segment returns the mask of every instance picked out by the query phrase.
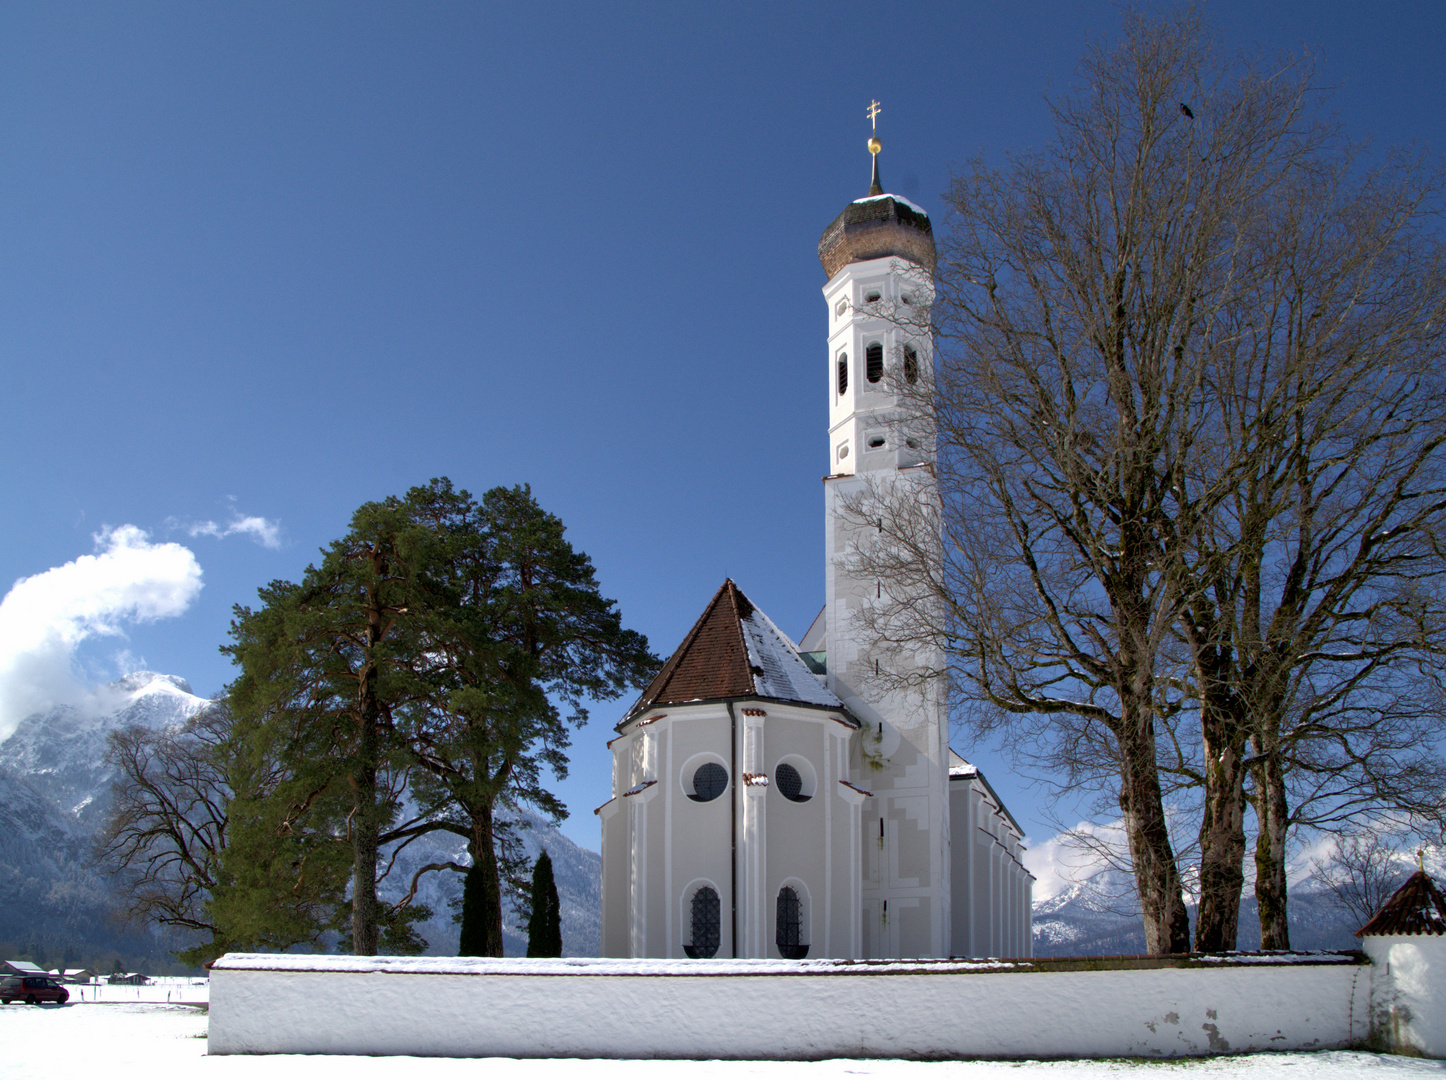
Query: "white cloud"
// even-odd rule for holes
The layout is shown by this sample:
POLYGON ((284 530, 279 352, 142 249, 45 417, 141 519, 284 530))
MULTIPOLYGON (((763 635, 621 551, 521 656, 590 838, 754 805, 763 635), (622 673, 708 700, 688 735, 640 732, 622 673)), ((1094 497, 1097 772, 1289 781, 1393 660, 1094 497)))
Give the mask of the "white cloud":
POLYGON ((1120 862, 1127 861, 1127 844, 1123 829, 1123 819, 1103 824, 1082 821, 1072 830, 1058 833, 1043 842, 1028 845, 1023 860, 1028 870, 1037 879, 1032 890, 1035 903, 1048 900, 1072 887, 1118 867, 1120 862))
POLYGON ((184 526, 190 537, 209 536, 220 539, 235 535, 251 536, 256 542, 269 549, 280 549, 280 521, 274 521, 258 516, 244 516, 234 513, 231 520, 224 525, 212 520, 194 523, 184 526))
POLYGON ((225 502, 229 508, 230 516, 225 522, 211 519, 200 521, 185 521, 172 517, 166 523, 168 529, 183 530, 191 537, 205 536, 220 539, 238 535, 249 537, 262 546, 273 550, 281 548, 281 525, 279 520, 272 520, 261 516, 242 514, 236 507, 237 499, 233 496, 227 496, 225 502))
POLYGON ((63 703, 84 707, 96 703, 96 692, 77 677, 74 652, 85 639, 97 636, 123 636, 123 625, 182 615, 202 588, 202 570, 192 551, 177 543, 152 543, 147 532, 129 524, 94 536, 97 552, 16 582, 0 602, 0 740, 7 738, 21 719, 29 713, 63 703))

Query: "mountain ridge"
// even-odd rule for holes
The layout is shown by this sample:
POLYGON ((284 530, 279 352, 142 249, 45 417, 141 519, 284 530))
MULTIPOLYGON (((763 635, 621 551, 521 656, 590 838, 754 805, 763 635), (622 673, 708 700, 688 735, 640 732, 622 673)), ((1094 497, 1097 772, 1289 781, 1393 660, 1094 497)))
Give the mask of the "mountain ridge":
MULTIPOLYGON (((0 745, 0 940, 19 950, 35 945, 47 953, 80 950, 83 956, 118 953, 161 960, 179 944, 174 936, 160 931, 136 936, 110 923, 112 881, 91 862, 91 846, 109 811, 115 771, 104 762, 109 733, 137 724, 157 731, 185 723, 208 703, 181 677, 139 670, 101 689, 96 707, 59 706, 27 716, 0 745)), ((562 911, 564 950, 569 955, 596 955, 600 942, 600 855, 574 843, 535 814, 523 811, 522 847, 531 861, 545 845, 553 860, 562 911)), ((433 955, 455 952, 459 930, 451 916, 461 892, 461 874, 442 872, 424 876, 416 900, 432 908, 432 917, 419 928, 433 955)), ((417 869, 430 862, 466 861, 464 840, 441 831, 415 840, 399 857, 385 891, 399 895, 417 869)), ((508 955, 523 955, 527 944, 523 921, 506 905, 503 937, 508 955)))

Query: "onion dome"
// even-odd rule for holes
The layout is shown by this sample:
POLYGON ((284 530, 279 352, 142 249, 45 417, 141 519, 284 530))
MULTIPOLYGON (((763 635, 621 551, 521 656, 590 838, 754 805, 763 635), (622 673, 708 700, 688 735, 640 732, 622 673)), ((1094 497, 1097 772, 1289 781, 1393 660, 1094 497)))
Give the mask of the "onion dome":
POLYGON ((818 247, 819 258, 830 279, 849 263, 894 256, 910 261, 932 272, 936 265, 936 252, 930 219, 922 208, 905 199, 885 192, 879 180, 878 156, 881 145, 876 136, 869 139, 869 149, 873 158, 873 174, 869 194, 851 203, 824 231, 818 247))

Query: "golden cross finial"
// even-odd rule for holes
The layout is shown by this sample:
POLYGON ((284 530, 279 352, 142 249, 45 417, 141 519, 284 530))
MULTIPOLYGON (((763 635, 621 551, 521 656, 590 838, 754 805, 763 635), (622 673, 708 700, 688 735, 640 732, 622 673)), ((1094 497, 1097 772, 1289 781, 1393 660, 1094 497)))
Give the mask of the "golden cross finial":
POLYGON ((867 115, 871 122, 872 128, 876 133, 877 127, 876 118, 881 111, 880 103, 876 100, 871 100, 871 105, 867 111, 867 115))

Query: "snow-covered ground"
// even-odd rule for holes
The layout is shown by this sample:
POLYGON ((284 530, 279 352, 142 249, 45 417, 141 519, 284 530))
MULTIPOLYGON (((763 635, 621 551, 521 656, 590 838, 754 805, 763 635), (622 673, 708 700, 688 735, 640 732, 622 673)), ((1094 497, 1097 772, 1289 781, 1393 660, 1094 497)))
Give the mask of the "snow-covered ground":
MULTIPOLYGON (((345 1075, 352 1080, 391 1080, 402 1074, 413 1080, 472 1080, 484 1074, 489 1080, 569 1080, 584 1069, 589 1080, 677 1080, 680 1064, 668 1061, 570 1060, 541 1061, 364 1057, 207 1057, 205 1013, 196 1008, 161 1004, 86 1004, 0 1007, 0 1076, 8 1080, 67 1080, 76 1075, 103 1075, 109 1080, 152 1080, 157 1076, 185 1075, 191 1080, 231 1080, 266 1074, 267 1080, 316 1080, 317 1076, 345 1075)), ((1306 1080, 1391 1080, 1446 1076, 1446 1063, 1362 1053, 1256 1055, 1173 1062, 955 1062, 933 1063, 841 1060, 805 1063, 695 1061, 686 1065, 688 1080, 821 1080, 857 1076, 904 1080, 1097 1080, 1145 1073, 1189 1076, 1192 1080, 1259 1080, 1288 1076, 1306 1080)))

